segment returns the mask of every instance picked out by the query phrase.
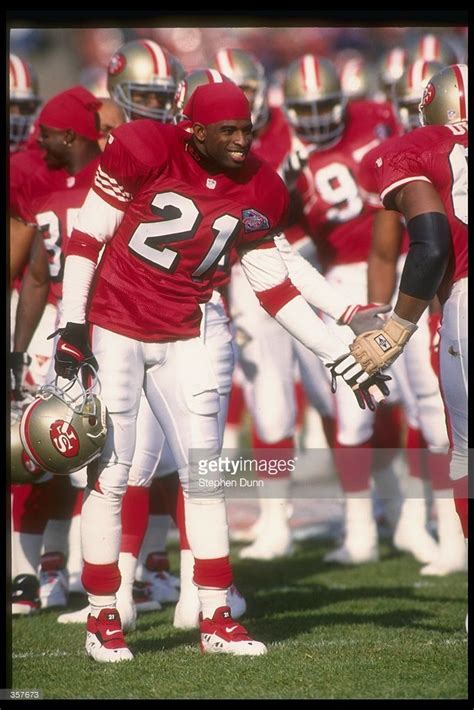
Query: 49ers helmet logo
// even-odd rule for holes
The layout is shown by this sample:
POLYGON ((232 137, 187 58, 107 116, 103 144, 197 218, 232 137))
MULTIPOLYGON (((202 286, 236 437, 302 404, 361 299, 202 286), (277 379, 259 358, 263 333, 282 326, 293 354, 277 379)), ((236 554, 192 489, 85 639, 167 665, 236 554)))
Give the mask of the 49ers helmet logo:
POLYGON ((435 93, 436 93, 434 85, 430 82, 429 82, 425 88, 423 93, 422 102, 421 102, 423 107, 427 106, 432 103, 432 102, 435 97, 435 93))
POLYGON ((126 64, 126 60, 125 56, 121 53, 117 51, 112 57, 109 63, 108 70, 109 75, 114 76, 120 72, 125 68, 126 64))
POLYGON ((68 458, 77 456, 80 446, 79 438, 74 428, 67 422, 61 419, 58 419, 50 425, 50 437, 53 444, 59 453, 68 458))

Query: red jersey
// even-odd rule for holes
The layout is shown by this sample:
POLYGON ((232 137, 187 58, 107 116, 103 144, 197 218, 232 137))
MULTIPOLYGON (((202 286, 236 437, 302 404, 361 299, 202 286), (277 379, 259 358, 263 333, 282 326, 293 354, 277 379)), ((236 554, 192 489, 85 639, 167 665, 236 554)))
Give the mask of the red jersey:
POLYGON ((190 134, 179 126, 164 125, 152 120, 138 120, 116 128, 103 154, 94 183, 94 189, 103 200, 124 212, 123 220, 105 249, 92 287, 88 319, 93 323, 142 341, 159 342, 199 336, 201 316, 199 304, 208 302, 212 292, 212 277, 221 258, 233 245, 240 251, 257 247, 274 246, 273 237, 281 228, 288 207, 288 192, 283 182, 267 163, 250 154, 241 168, 217 173, 208 171, 205 161, 192 146, 190 134))
POLYGON ((35 224, 43 235, 45 247, 48 255, 50 279, 50 292, 56 300, 62 298, 62 285, 65 255, 68 240, 72 232, 75 219, 92 184, 99 160, 98 156, 77 174, 71 175, 62 170, 50 170, 43 164, 24 184, 17 201, 19 216, 27 223, 35 224))
POLYGON ((431 182, 442 200, 450 226, 453 249, 451 260, 438 293, 441 302, 445 301, 454 282, 468 275, 468 206, 467 195, 468 183, 467 160, 468 130, 466 124, 428 126, 416 129, 397 140, 390 141, 375 160, 375 173, 381 199, 386 207, 390 208, 392 191, 409 181, 422 180, 431 182))
MULTIPOLYGON (((367 204, 376 208, 383 209, 383 205, 379 197, 377 182, 374 170, 374 164, 385 144, 385 143, 372 149, 364 156, 361 162, 359 172, 359 186, 362 197, 367 204)), ((400 248, 400 254, 407 254, 409 247, 409 236, 405 227, 403 227, 402 242, 400 248)), ((391 140, 396 140, 396 138, 391 138, 386 143, 391 140)), ((401 215, 400 218, 403 222, 401 215)))
POLYGON ((391 135, 399 135, 400 129, 392 105, 388 103, 378 103, 370 101, 355 101, 348 104, 345 130, 339 141, 331 147, 315 150, 309 155, 308 164, 298 180, 297 187, 303 199, 304 220, 308 232, 317 245, 319 259, 324 271, 335 265, 366 261, 369 253, 374 208, 363 201, 359 186, 359 175, 360 163, 365 153, 391 135))

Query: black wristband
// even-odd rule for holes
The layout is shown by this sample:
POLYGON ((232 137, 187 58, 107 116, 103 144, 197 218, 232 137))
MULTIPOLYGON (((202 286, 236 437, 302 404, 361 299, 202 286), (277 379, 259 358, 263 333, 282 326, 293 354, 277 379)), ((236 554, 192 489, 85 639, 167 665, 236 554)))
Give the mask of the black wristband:
POLYGON ((410 245, 400 283, 400 292, 419 299, 430 301, 435 295, 440 285, 448 265, 451 253, 451 233, 447 216, 437 212, 421 213, 410 220, 407 225, 410 241, 410 245))

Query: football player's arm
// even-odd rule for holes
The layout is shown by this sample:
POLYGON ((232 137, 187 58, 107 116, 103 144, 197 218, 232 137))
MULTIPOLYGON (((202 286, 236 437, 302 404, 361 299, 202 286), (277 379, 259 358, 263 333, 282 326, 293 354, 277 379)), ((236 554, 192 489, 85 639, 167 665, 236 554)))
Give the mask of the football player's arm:
POLYGON ((416 323, 435 295, 444 276, 451 254, 451 235, 449 225, 443 204, 436 190, 431 183, 425 180, 416 180, 406 183, 386 196, 384 203, 387 208, 396 208, 404 215, 410 240, 410 246, 400 282, 398 297, 393 314, 382 329, 359 335, 350 347, 351 352, 360 364, 368 371, 374 373, 390 365, 401 353, 405 345, 417 328, 416 323))
POLYGON ((14 346, 14 351, 26 351, 46 306, 50 281, 47 254, 41 234, 36 233, 33 243, 30 260, 29 267, 22 280, 15 321, 14 346))
POLYGON ((86 309, 89 293, 100 252, 105 244, 111 239, 118 228, 123 218, 124 212, 113 206, 100 197, 92 188, 88 194, 85 201, 78 214, 77 219, 68 244, 65 264, 63 286, 63 301, 61 326, 69 322, 80 324, 84 324, 86 320, 86 309))
POLYGON ((315 268, 291 246, 283 234, 274 237, 274 242, 288 270, 289 277, 306 301, 315 308, 329 315, 340 325, 349 325, 356 334, 383 326, 383 321, 376 314, 390 310, 389 306, 375 307, 372 303, 367 306, 352 303, 343 293, 332 286, 319 271, 315 268))
POLYGON ((333 379, 333 389, 335 389, 336 376, 340 376, 352 387, 361 408, 374 406, 369 394, 365 397, 370 386, 379 388, 384 395, 388 394, 388 390, 383 382, 374 384, 367 376, 363 368, 358 369, 343 342, 335 339, 326 326, 316 314, 289 279, 287 269, 276 247, 251 249, 241 255, 241 261, 244 272, 263 308, 283 326, 286 330, 315 354, 330 368, 333 379), (344 360, 343 368, 339 368, 339 360, 344 360))
POLYGON ((396 208, 404 215, 410 239, 410 247, 401 278, 398 299, 393 312, 413 323, 417 322, 434 297, 441 283, 450 259, 452 244, 450 228, 442 200, 433 185, 426 181, 412 181, 401 187, 393 197, 396 208))
POLYGON ((34 239, 37 231, 35 225, 26 223, 15 217, 10 217, 10 285, 15 279, 19 277, 29 260, 34 239))
POLYGON ((403 234, 403 225, 400 219, 400 215, 397 211, 380 209, 375 214, 373 223, 371 245, 368 261, 368 301, 376 303, 389 303, 394 293, 397 279, 397 263, 400 253, 403 234))
POLYGON ((12 388, 14 400, 20 401, 24 399, 25 378, 31 359, 27 353, 27 349, 44 311, 49 289, 49 272, 47 255, 41 234, 36 233, 31 252, 29 267, 23 278, 16 312, 13 351, 10 355, 10 362, 12 378, 12 388))

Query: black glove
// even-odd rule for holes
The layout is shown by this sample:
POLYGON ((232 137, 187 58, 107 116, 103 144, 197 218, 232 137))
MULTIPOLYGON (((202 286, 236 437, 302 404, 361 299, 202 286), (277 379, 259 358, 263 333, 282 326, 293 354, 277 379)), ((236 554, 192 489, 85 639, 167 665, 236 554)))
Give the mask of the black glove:
POLYGON ((11 385, 12 398, 14 401, 21 402, 27 397, 27 393, 25 390, 25 379, 29 365, 31 364, 31 357, 25 352, 14 351, 10 353, 11 385))
POLYGON ((369 375, 355 359, 350 353, 338 357, 334 362, 326 364, 330 371, 332 379, 331 384, 331 389, 334 394, 337 388, 337 377, 341 377, 351 388, 361 409, 369 408, 370 410, 374 411, 377 402, 389 395, 389 389, 385 383, 387 380, 391 380, 390 376, 379 373, 369 375))
POLYGON ((58 376, 68 379, 73 379, 77 374, 82 365, 87 364, 98 370, 98 364, 92 352, 88 342, 88 325, 68 322, 65 327, 56 331, 47 338, 49 339, 53 337, 58 333, 60 334, 55 353, 55 370, 58 376))

